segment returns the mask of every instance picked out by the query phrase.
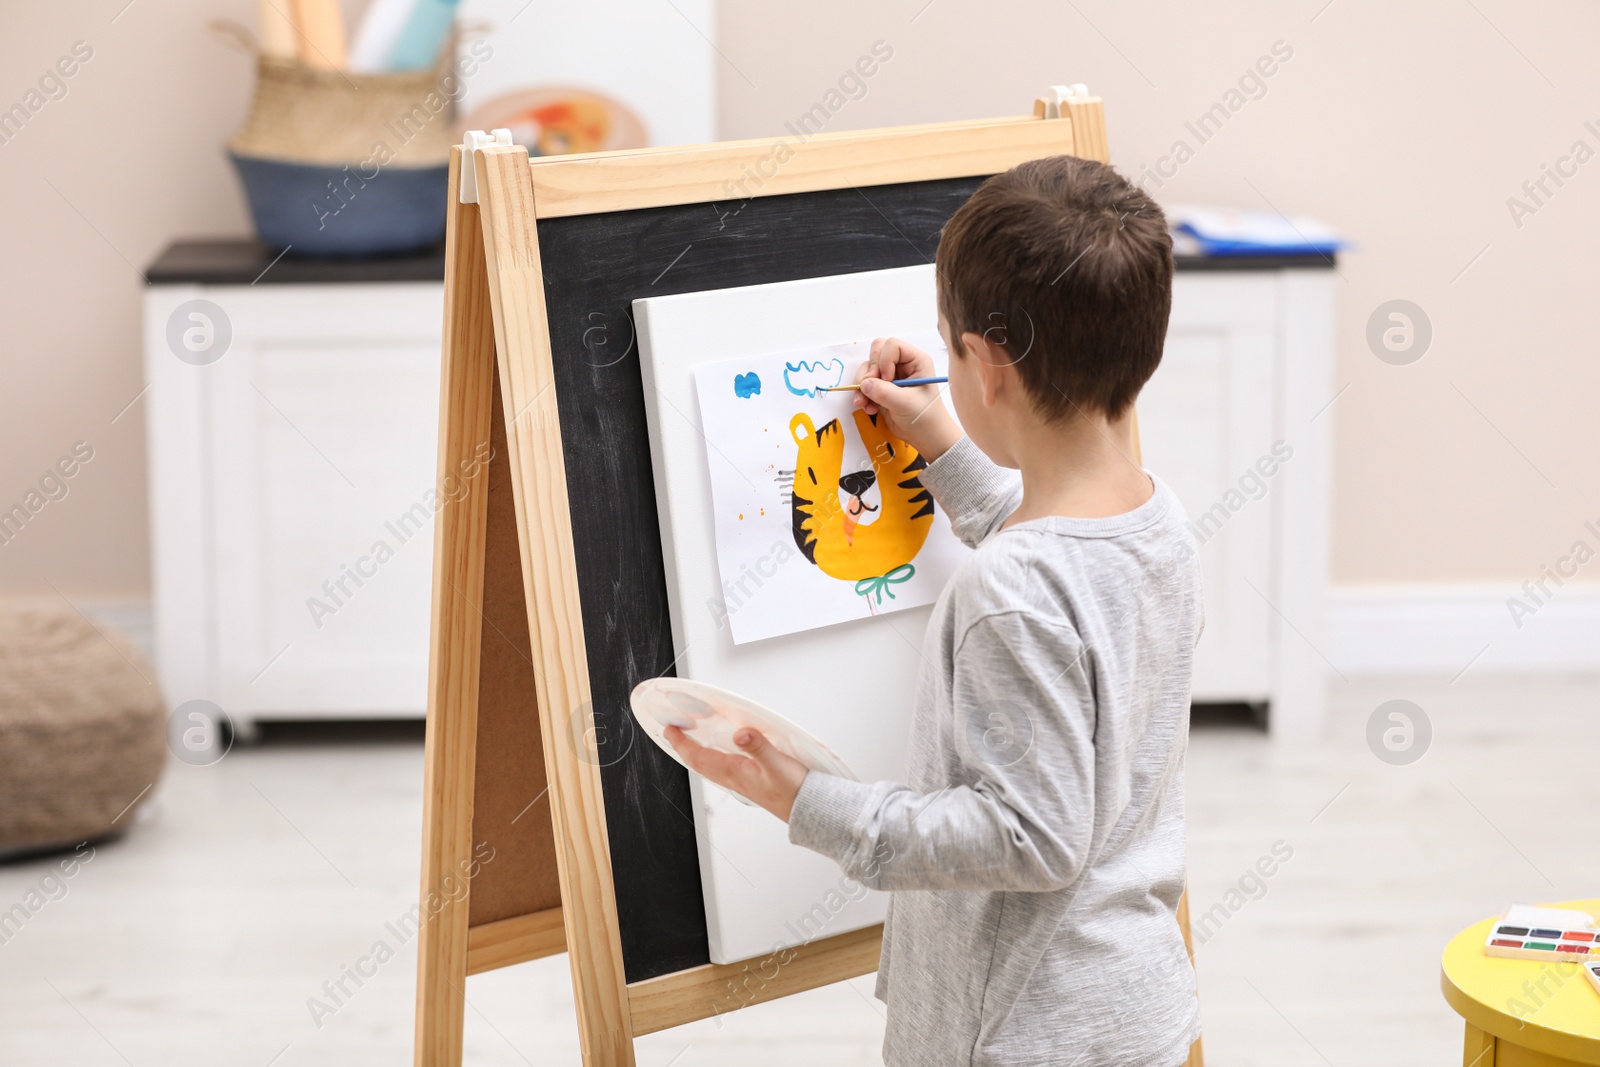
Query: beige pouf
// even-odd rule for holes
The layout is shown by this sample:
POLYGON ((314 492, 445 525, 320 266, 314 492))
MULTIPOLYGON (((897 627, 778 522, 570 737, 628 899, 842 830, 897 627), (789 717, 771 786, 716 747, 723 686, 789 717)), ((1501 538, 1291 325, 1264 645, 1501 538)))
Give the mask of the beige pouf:
POLYGON ((0 605, 0 856, 58 845, 68 846, 126 829, 135 815, 134 801, 147 799, 166 762, 166 715, 151 667, 126 638, 102 625, 98 630, 68 606, 0 605))

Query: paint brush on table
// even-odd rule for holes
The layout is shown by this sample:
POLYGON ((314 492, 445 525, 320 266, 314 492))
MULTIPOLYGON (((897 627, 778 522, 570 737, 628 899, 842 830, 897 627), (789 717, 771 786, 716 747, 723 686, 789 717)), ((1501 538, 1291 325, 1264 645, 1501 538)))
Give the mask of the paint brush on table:
MULTIPOLYGON (((948 383, 948 378, 944 376, 924 377, 894 380, 891 384, 904 387, 942 384, 948 383)), ((840 385, 829 387, 821 387, 818 391, 839 391, 860 390, 860 384, 840 385)))

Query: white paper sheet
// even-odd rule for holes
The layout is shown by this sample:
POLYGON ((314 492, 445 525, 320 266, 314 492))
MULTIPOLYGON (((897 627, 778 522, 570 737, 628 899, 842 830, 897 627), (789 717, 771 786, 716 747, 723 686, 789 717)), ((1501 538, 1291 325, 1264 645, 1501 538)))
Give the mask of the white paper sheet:
MULTIPOLYGON (((694 374, 711 484, 722 604, 735 644, 739 644, 932 603, 966 552, 916 475, 924 463, 908 445, 889 434, 885 418, 872 419, 853 407, 853 391, 827 392, 821 387, 852 383, 870 348, 871 338, 853 343, 797 349, 697 365, 694 374)), ((947 355, 935 329, 903 338, 932 354, 941 375, 947 355)))

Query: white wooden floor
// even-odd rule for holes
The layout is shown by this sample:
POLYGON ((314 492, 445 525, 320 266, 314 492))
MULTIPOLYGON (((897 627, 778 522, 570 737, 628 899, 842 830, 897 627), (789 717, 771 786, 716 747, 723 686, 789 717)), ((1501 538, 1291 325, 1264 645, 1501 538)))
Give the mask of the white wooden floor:
MULTIPOLYGON (((1511 903, 1600 895, 1600 850, 1591 847, 1592 814, 1600 809, 1600 779, 1587 773, 1600 736, 1592 679, 1474 679, 1470 674, 1453 686, 1432 679, 1338 684, 1326 741, 1312 748, 1284 750, 1245 728, 1197 728, 1191 744, 1189 790, 1191 892, 1197 916, 1211 908, 1280 840, 1294 855, 1216 929, 1198 956, 1207 1058, 1212 1067, 1401 1067, 1458 1062, 1459 1024, 1438 993, 1438 953, 1454 931, 1511 903), (1433 747, 1419 763, 1395 768, 1373 757, 1363 740, 1367 715, 1390 697, 1414 699, 1433 718, 1433 747)), ((0 1064, 289 1066, 410 1063, 414 951, 385 928, 413 904, 419 841, 421 747, 415 736, 367 726, 341 737, 239 748, 210 769, 173 764, 151 810, 123 842, 103 848, 16 933, 0 947, 0 1064), (319 1025, 307 1003, 382 940, 399 950, 319 1025)), ((866 978, 639 1040, 641 1065, 878 1064, 882 1010, 866 978)), ((565 956, 469 979, 469 1065, 577 1063, 565 956)), ((51 865, 38 861, 0 867, 0 912, 38 888, 51 865)))

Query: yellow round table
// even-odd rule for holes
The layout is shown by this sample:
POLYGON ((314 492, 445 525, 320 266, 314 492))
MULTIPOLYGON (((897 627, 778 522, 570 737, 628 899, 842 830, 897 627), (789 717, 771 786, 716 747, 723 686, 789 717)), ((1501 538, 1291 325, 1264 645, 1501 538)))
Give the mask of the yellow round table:
MULTIPOLYGON (((1457 934, 1443 953, 1441 982, 1446 1001, 1466 1020, 1464 1067, 1568 1067, 1572 1065, 1600 1065, 1600 996, 1577 963, 1487 957, 1483 948, 1495 918, 1478 923, 1457 934)), ((1600 898, 1548 905, 1600 915, 1600 898)))

